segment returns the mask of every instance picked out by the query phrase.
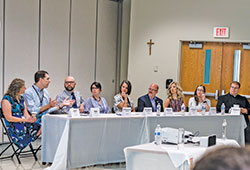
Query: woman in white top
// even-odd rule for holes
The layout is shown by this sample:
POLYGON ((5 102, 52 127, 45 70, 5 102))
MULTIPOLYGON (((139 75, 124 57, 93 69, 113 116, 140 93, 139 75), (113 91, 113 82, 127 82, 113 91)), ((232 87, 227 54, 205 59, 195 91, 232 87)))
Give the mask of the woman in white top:
POLYGON ((206 111, 209 111, 211 104, 210 100, 205 97, 206 90, 205 86, 201 85, 198 85, 194 93, 194 97, 191 97, 189 100, 189 110, 192 107, 196 107, 196 108, 198 112, 202 111, 202 106, 203 104, 206 108, 206 111))

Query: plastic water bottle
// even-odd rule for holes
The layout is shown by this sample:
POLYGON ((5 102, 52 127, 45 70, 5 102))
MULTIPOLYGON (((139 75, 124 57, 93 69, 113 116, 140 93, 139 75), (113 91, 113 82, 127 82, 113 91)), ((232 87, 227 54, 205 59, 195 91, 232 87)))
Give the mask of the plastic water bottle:
POLYGON ((221 108, 221 114, 224 115, 225 113, 225 105, 226 104, 222 103, 221 108))
POLYGON ((181 112, 183 112, 184 114, 185 110, 185 105, 184 102, 181 106, 181 112))
POLYGON ((204 103, 202 103, 201 107, 202 105, 202 114, 204 115, 206 111, 206 107, 204 103))
POLYGON ((160 145, 161 143, 161 128, 159 124, 158 124, 155 130, 155 143, 156 145, 160 145))
POLYGON ((159 116, 160 116, 161 108, 161 106, 159 102, 157 105, 157 111, 156 115, 159 116))
POLYGON ((227 123, 226 119, 224 119, 222 125, 222 137, 225 141, 226 137, 226 131, 227 123))

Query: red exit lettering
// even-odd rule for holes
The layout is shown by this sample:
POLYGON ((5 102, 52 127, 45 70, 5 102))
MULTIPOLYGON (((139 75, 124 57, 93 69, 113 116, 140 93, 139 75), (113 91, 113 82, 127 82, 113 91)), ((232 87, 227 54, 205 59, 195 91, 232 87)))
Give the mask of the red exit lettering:
POLYGON ((216 31, 216 36, 225 36, 226 34, 226 28, 217 28, 216 31))

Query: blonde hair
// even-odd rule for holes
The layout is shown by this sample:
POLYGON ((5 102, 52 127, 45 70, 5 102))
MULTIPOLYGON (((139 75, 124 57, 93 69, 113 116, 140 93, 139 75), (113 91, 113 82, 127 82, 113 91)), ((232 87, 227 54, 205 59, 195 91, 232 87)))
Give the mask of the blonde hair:
POLYGON ((171 87, 174 83, 176 85, 176 89, 177 99, 183 101, 184 95, 183 96, 183 91, 179 84, 177 82, 173 81, 173 83, 172 81, 168 87, 167 91, 167 95, 169 99, 173 99, 173 97, 171 91, 171 87))
POLYGON ((7 93, 6 91, 5 95, 9 95, 10 96, 14 99, 17 97, 20 98, 20 96, 18 96, 21 88, 25 85, 25 81, 21 79, 17 78, 15 78, 11 83, 8 88, 7 93))

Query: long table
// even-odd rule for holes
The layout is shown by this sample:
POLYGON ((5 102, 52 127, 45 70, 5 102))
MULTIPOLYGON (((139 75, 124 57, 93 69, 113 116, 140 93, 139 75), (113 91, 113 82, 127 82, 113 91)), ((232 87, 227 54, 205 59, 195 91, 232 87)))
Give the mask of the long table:
POLYGON ((143 118, 135 116, 130 118, 118 116, 111 114, 95 117, 89 117, 69 118, 65 115, 45 115, 42 120, 42 162, 53 162, 52 169, 56 169, 60 170, 98 164, 104 164, 109 163, 122 162, 125 160, 123 150, 126 147, 149 142, 149 137, 143 135, 147 135, 145 125, 145 121, 143 118))
POLYGON ((154 131, 157 124, 159 124, 163 127, 171 127, 178 128, 182 127, 186 130, 193 132, 199 131, 200 135, 206 135, 215 134, 219 137, 221 137, 222 130, 221 126, 224 119, 227 119, 227 137, 236 140, 239 144, 244 145, 244 129, 246 124, 243 116, 239 115, 194 116, 181 116, 177 115, 163 116, 150 115, 146 116, 137 113, 129 116, 118 116, 114 114, 108 114, 97 117, 93 117, 83 116, 75 118, 71 118, 66 115, 46 115, 42 117, 42 162, 53 162, 51 169, 55 170, 60 168, 60 170, 81 167, 90 165, 112 163, 126 161, 122 150, 126 147, 147 143, 153 141, 154 137, 154 131))

